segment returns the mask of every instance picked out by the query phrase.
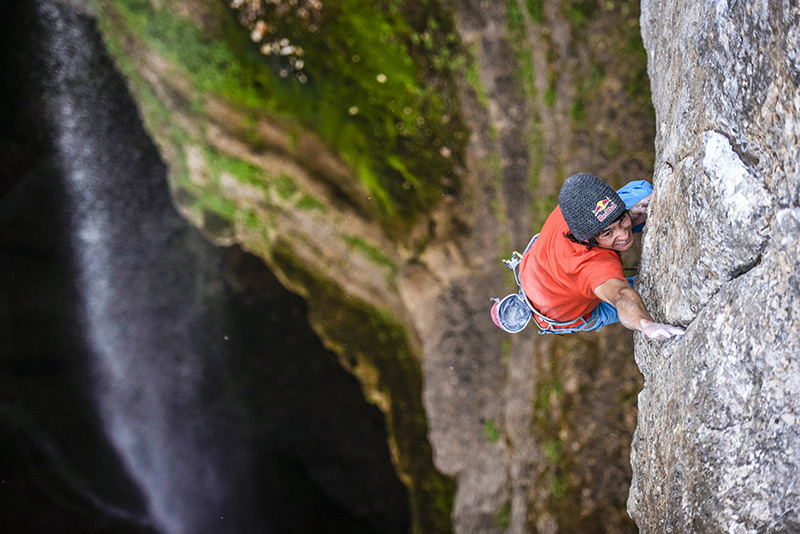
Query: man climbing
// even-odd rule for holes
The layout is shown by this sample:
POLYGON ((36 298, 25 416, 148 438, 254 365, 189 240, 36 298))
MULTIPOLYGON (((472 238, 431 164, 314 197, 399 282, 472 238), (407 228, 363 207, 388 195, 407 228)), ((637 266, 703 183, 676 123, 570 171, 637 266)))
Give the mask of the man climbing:
POLYGON ((496 302, 492 309, 493 321, 506 331, 515 332, 524 328, 532 316, 541 333, 569 333, 587 330, 598 330, 603 326, 618 322, 627 328, 640 331, 649 338, 659 340, 684 335, 684 328, 655 322, 646 309, 640 295, 632 288, 634 279, 624 277, 620 253, 633 246, 633 232, 640 231, 645 222, 652 186, 646 181, 631 182, 617 192, 600 178, 590 174, 582 173, 568 177, 559 193, 559 205, 549 216, 538 235, 533 238, 524 254, 515 256, 507 263, 515 272, 520 291, 496 302))

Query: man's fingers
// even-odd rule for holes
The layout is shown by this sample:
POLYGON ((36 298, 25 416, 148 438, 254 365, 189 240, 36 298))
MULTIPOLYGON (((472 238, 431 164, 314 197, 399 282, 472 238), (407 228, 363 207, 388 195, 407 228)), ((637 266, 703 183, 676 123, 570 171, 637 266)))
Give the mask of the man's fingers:
POLYGON ((683 328, 671 325, 656 323, 649 323, 642 331, 646 337, 656 340, 665 340, 677 336, 683 336, 685 332, 683 328))
POLYGON ((636 203, 634 207, 639 206, 646 208, 649 206, 650 198, 651 200, 651 195, 648 195, 648 196, 642 199, 636 203))
POLYGON ((683 328, 675 326, 669 325, 663 324, 665 325, 661 325, 663 329, 670 337, 675 336, 680 336, 684 335, 685 331, 683 328))

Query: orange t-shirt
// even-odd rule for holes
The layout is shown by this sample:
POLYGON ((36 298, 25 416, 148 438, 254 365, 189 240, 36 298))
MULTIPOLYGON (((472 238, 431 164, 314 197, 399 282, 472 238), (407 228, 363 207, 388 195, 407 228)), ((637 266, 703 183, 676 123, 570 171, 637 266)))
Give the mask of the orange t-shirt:
POLYGON ((550 319, 564 321, 588 316, 601 301, 594 293, 595 289, 610 279, 615 278, 625 281, 621 258, 616 251, 596 247, 591 249, 573 242, 563 235, 570 231, 558 206, 550 215, 544 224, 539 236, 521 260, 520 273, 522 288, 537 309, 550 319))

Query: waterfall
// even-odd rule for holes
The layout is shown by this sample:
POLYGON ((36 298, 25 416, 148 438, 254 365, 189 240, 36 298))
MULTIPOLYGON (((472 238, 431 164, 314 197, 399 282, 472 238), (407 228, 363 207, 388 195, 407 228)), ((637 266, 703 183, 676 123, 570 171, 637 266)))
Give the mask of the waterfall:
POLYGON ((142 487, 153 520, 165 533, 241 532, 244 525, 252 524, 243 488, 247 483, 247 457, 228 454, 228 441, 243 433, 235 413, 219 401, 224 395, 226 347, 225 291, 213 274, 219 271, 222 254, 214 250, 195 258, 184 253, 188 249, 203 251, 199 235, 188 229, 169 208, 164 171, 158 160, 128 141, 134 131, 145 137, 135 113, 119 104, 118 94, 126 93, 107 57, 97 52, 95 29, 86 21, 51 3, 39 2, 38 15, 48 22, 52 105, 49 111, 60 166, 64 175, 73 240, 72 247, 84 309, 85 332, 91 352, 99 410, 106 432, 133 479, 142 487))

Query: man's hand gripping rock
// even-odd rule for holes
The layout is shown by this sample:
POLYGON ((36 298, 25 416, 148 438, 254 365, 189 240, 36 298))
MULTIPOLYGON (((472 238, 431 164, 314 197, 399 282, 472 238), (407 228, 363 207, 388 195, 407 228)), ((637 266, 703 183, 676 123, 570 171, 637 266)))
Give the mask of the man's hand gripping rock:
POLYGON ((640 321, 641 331, 647 338, 655 340, 665 340, 677 336, 683 336, 685 332, 684 328, 667 324, 658 323, 653 321, 644 320, 640 321))

